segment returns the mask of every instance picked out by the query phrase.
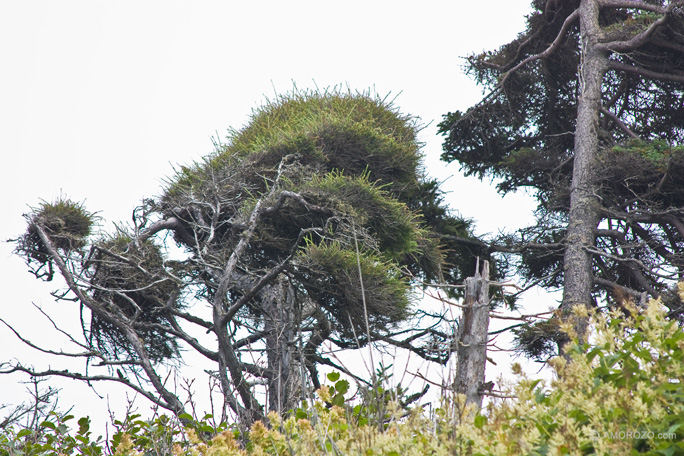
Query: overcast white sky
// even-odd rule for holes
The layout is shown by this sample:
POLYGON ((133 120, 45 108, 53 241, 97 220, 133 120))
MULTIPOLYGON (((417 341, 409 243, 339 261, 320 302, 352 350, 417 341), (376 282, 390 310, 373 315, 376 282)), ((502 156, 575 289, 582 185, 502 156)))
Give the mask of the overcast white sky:
MULTIPOLYGON (((143 197, 157 195, 163 178, 171 174, 172 165, 198 159, 212 150, 211 136, 225 137, 228 127, 240 128, 247 122, 250 111, 277 93, 287 93, 295 85, 300 89, 336 86, 396 95, 396 105, 404 112, 418 116, 431 125, 422 132, 427 170, 432 176, 445 179, 449 205, 465 216, 476 220, 479 234, 526 225, 533 206, 522 194, 501 199, 488 184, 459 177, 458 166, 440 163, 441 139, 436 136, 436 126, 446 112, 466 108, 481 98, 481 89, 461 73, 462 56, 496 47, 514 38, 523 28, 530 0, 492 0, 485 2, 451 0, 425 1, 182 1, 24 0, 0 2, 0 215, 0 240, 16 237, 26 229, 22 214, 42 200, 52 200, 63 193, 104 217, 106 229, 119 220, 130 220, 131 211, 143 197)), ((28 274, 22 260, 11 255, 12 244, 0 243, 0 281, 3 291, 0 316, 35 339, 50 345, 45 325, 38 324, 31 302, 73 323, 73 313, 56 305, 48 293, 54 287, 42 285, 28 274)), ((0 362, 14 358, 46 368, 48 362, 19 347, 11 333, 0 326, 0 362)), ((93 413, 105 406, 95 396, 67 384, 65 394, 79 394, 79 413, 93 413)), ((18 376, 0 377, 0 403, 16 402, 18 376)))

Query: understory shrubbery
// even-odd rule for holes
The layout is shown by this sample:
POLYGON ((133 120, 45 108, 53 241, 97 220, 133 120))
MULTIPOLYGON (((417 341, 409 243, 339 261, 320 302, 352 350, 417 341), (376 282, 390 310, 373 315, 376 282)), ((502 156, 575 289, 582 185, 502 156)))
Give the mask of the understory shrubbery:
MULTIPOLYGON (((462 406, 461 398, 445 394, 440 407, 428 412, 422 407, 404 408, 393 400, 397 397, 380 387, 365 392, 360 401, 347 397, 349 384, 335 373, 327 376, 332 385, 319 389, 312 403, 303 402, 299 408, 284 418, 271 413, 268 422, 255 423, 247 435, 240 435, 236 428, 225 424, 215 426, 208 424, 209 416, 188 427, 180 425, 180 420, 163 416, 147 422, 134 415, 114 424, 117 432, 109 442, 92 438, 87 417, 78 421, 77 426, 69 427, 72 417, 52 413, 37 429, 5 429, 0 436, 0 455, 112 454, 117 455, 224 455, 232 456, 283 455, 375 455, 394 456, 425 455, 492 455, 631 454, 684 455, 684 333, 675 321, 669 321, 660 301, 653 301, 644 309, 626 306, 619 311, 591 314, 593 333, 588 344, 570 346, 570 362, 561 357, 551 361, 555 379, 549 383, 525 376, 518 367, 513 370, 519 378, 506 390, 505 398, 492 398, 479 415, 462 406)), ((679 293, 684 296, 684 284, 680 284, 679 293)))

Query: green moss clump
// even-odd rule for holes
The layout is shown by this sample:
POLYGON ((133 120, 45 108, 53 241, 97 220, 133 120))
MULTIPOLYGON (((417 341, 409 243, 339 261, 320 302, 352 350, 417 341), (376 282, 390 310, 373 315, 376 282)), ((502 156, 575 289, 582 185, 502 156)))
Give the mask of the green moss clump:
POLYGON ((86 243, 86 238, 91 234, 91 230, 95 220, 95 216, 84 208, 82 203, 77 203, 67 199, 60 198, 53 203, 42 203, 38 210, 34 211, 28 234, 36 245, 42 244, 35 229, 35 224, 40 224, 45 230, 56 248, 68 251, 83 247, 86 243))
POLYGON ((353 215, 355 223, 360 227, 368 227, 370 233, 378 242, 378 248, 387 259, 400 260, 407 254, 416 253, 419 239, 425 233, 419 226, 416 215, 411 213, 404 204, 391 197, 384 187, 368 182, 368 172, 354 178, 346 176, 339 172, 333 172, 321 177, 315 176, 298 189, 308 199, 326 204, 335 208, 337 213, 353 215))
POLYGON ((667 163, 672 155, 684 152, 684 146, 672 146, 665 141, 661 140, 647 141, 639 139, 632 139, 621 144, 614 146, 611 151, 618 154, 633 154, 637 156, 642 157, 647 160, 660 169, 667 166, 667 163))
POLYGON ((96 221, 96 216, 85 209, 82 203, 77 203, 65 198, 61 198, 52 203, 45 202, 26 216, 29 224, 26 233, 17 240, 16 252, 30 263, 35 260, 39 265, 34 271, 37 277, 42 277, 51 280, 53 275, 52 268, 53 261, 50 257, 48 246, 44 243, 38 231, 38 226, 44 230, 54 248, 63 253, 68 254, 84 247, 96 221))
MULTIPOLYGON (((368 297, 378 290, 377 307, 368 307, 379 327, 399 321, 408 304, 409 276, 427 279, 461 274, 460 247, 451 245, 441 249, 441 233, 468 235, 468 224, 450 216, 440 202, 436 183, 425 179, 421 166, 420 144, 417 140, 418 124, 415 118, 401 114, 385 100, 368 95, 333 91, 322 93, 293 93, 279 98, 254 111, 247 125, 240 130, 232 130, 225 145, 218 145, 214 153, 202 160, 181 169, 167 184, 158 206, 162 216, 175 218, 179 226, 175 231, 175 241, 192 251, 211 252, 211 258, 223 265, 235 249, 258 201, 264 211, 258 218, 252 235, 240 258, 241 267, 254 276, 285 262, 299 249, 306 252, 285 272, 306 295, 303 299, 322 306, 344 326, 349 327, 346 308, 354 318, 358 318, 361 292, 345 275, 356 269, 356 243, 360 248, 372 279, 364 279, 368 297), (438 226, 447 230, 438 232, 432 228, 438 226), (323 295, 317 283, 327 290, 323 295), (383 306, 396 306, 395 311, 383 306)), ((259 298, 255 297, 249 307, 252 316, 259 316, 259 298)), ((237 285, 231 296, 241 295, 237 285)))
POLYGON ((316 93, 295 93, 280 97, 254 112, 247 127, 241 130, 231 130, 227 145, 218 147, 214 153, 201 162, 182 168, 168 183, 164 198, 169 203, 189 194, 198 195, 219 182, 226 196, 232 196, 228 190, 236 186, 260 193, 265 191, 264 178, 272 177, 282 157, 295 154, 299 161, 325 172, 338 170, 355 177, 369 170, 371 180, 390 185, 390 193, 401 193, 416 185, 416 171, 419 167, 421 157, 416 136, 418 128, 416 119, 399 114, 391 105, 382 100, 368 95, 336 92, 316 93), (237 166, 251 172, 233 173, 237 166))
MULTIPOLYGON (((179 290, 178 286, 164 270, 163 258, 160 248, 150 240, 136 244, 128 234, 119 232, 115 236, 103 240, 94 247, 94 253, 90 261, 92 287, 91 292, 94 299, 106 306, 114 313, 130 321, 133 328, 145 344, 151 358, 157 362, 179 355, 177 341, 156 326, 168 326, 167 316, 170 308, 175 309, 180 306, 177 296, 179 290)), ((126 338, 115 325, 93 313, 91 321, 91 332, 98 346, 101 350, 114 356, 122 355, 135 356, 135 352, 126 338)))
POLYGON ((317 245, 312 243, 300 252, 296 260, 296 274, 309 295, 338 323, 342 337, 351 341, 356 337, 363 339, 366 329, 364 313, 364 298, 371 330, 381 330, 408 317, 409 300, 407 294, 408 283, 394 264, 387 262, 373 252, 361 251, 358 257, 355 251, 344 247, 338 241, 317 245))
POLYGON ((608 149, 602 150, 599 156, 599 166, 596 171, 602 183, 602 197, 606 206, 622 207, 637 196, 635 202, 645 207, 641 210, 651 211, 671 207, 681 207, 684 202, 681 189, 684 184, 684 146, 672 146, 662 140, 647 141, 638 139, 632 139, 608 149))

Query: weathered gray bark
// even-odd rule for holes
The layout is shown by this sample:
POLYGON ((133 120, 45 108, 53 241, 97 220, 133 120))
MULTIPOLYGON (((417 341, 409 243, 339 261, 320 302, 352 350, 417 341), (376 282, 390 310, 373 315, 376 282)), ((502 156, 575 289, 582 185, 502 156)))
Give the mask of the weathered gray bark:
POLYGON ((226 326, 220 324, 222 316, 215 307, 214 312, 214 325, 219 347, 219 354, 218 358, 219 366, 219 376, 225 400, 238 415, 240 420, 241 425, 247 427, 254 422, 264 417, 263 411, 260 405, 255 398, 250 387, 241 371, 240 362, 233 347, 230 342, 230 337, 226 326), (229 395, 232 390, 231 382, 233 384, 236 391, 242 401, 243 405, 239 405, 236 400, 229 395), (227 373, 231 373, 229 380, 227 373))
MULTIPOLYGON (((598 48, 601 33, 599 26, 599 3, 595 0, 583 0, 579 8, 581 41, 581 60, 577 118, 575 136, 574 165, 571 187, 570 206, 564 264, 565 273, 562 309, 567 313, 576 305, 589 307, 593 304, 591 292, 593 281, 592 258, 588 248, 594 247, 596 230, 599 219, 596 176, 596 158, 598 150, 599 116, 601 109, 601 87, 608 63, 607 54, 598 48)), ((582 340, 586 332, 587 320, 578 317, 573 323, 577 336, 582 340)))
POLYGON ((456 392, 466 395, 466 405, 474 404, 476 411, 482 407, 482 391, 484 383, 489 320, 489 262, 484 260, 481 274, 477 270, 474 277, 467 278, 465 282, 465 299, 463 313, 459 323, 458 336, 457 363, 455 386, 456 392))
POLYGON ((277 282, 264 288, 263 296, 264 330, 266 334, 266 348, 268 367, 268 409, 282 414, 295 407, 297 402, 297 392, 295 386, 297 382, 293 352, 295 347, 294 341, 295 335, 294 325, 295 319, 295 301, 294 290, 286 279, 282 278, 277 282))

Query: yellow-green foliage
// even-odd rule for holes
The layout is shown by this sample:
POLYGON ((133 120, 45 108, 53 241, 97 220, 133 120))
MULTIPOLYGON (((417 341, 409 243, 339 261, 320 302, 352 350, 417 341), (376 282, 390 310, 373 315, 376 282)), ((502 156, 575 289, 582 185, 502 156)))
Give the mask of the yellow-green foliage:
MULTIPOLYGON (((552 364, 557 378, 548 384, 529 378, 516 369, 519 380, 508 389, 509 399, 492 400, 481 414, 473 415, 462 404, 462 397, 445 398, 441 407, 430 415, 418 408, 408 413, 397 407, 390 411, 388 419, 380 423, 363 420, 348 406, 341 407, 333 394, 346 392, 346 386, 319 389, 315 403, 285 419, 271 413, 268 423, 255 422, 242 444, 238 439, 239 434, 224 425, 214 430, 215 436, 209 439, 200 438, 196 429, 207 433, 207 425, 201 424, 182 433, 164 430, 174 425, 165 420, 130 428, 114 436, 115 454, 121 456, 170 454, 199 456, 265 456, 358 456, 551 455, 635 455, 683 455, 684 448, 684 334, 676 322, 669 320, 659 301, 653 301, 644 309, 632 308, 630 317, 618 312, 591 315, 593 331, 590 344, 570 347, 570 363, 559 357, 552 364), (157 446, 153 436, 170 439, 157 446)), ((90 442, 87 419, 80 420, 77 438, 71 438, 61 420, 43 423, 44 433, 4 431, 0 435, 0 456, 18 454, 102 454, 99 442, 90 442)), ((684 298, 684 284, 679 284, 679 292, 684 298)))
MULTIPOLYGON (((633 308, 631 317, 626 317, 618 312, 591 315, 595 330, 591 345, 575 346, 570 349, 571 363, 560 357, 551 362, 557 377, 548 388, 540 380, 532 380, 518 372, 521 378, 513 390, 516 399, 492 403, 472 434, 474 454, 684 454, 684 384, 684 333, 675 321, 668 320, 665 311, 658 301, 652 301, 645 310, 633 308)), ((680 283, 680 294, 684 294, 684 285, 680 283)))
POLYGON ((276 167, 284 156, 294 153, 302 162, 323 167, 324 171, 338 170, 357 177, 369 168, 372 180, 393 185, 392 192, 400 192, 416 184, 416 172, 420 164, 420 144, 416 139, 417 128, 416 119, 399 114, 389 102, 367 94, 335 92, 297 92, 277 98, 254 112, 247 126, 241 130, 231 130, 227 145, 220 145, 215 152, 201 162, 181 169, 177 176, 169 182, 165 197, 171 200, 187 192, 201 193, 217 173, 240 166, 265 175, 276 167))
MULTIPOLYGON (((492 401, 482 413, 474 416, 462 404, 462 397, 447 398, 431 417, 417 408, 407 414, 396 406, 385 423, 367 423, 352 412, 351 408, 334 405, 336 388, 321 388, 317 393, 318 400, 304 412, 300 409, 287 420, 271 413, 268 423, 256 422, 248 433, 246 446, 238 444, 235 432, 224 429, 209 441, 201 440, 194 429, 186 430, 186 441, 174 445, 173 455, 281 456, 355 456, 535 455, 594 454, 601 455, 658 454, 675 455, 684 454, 684 390, 681 381, 684 377, 684 334, 674 322, 669 321, 659 303, 655 300, 645 309, 633 309, 630 317, 615 313, 591 315, 595 331, 590 345, 575 346, 570 349, 571 363, 559 357, 552 365, 557 377, 547 386, 516 371, 520 378, 509 390, 511 399, 492 401)), ((144 451, 128 436, 119 436, 116 455, 141 455, 144 451)), ((679 291, 684 295, 684 283, 679 291)))
POLYGON ((358 257, 353 249, 343 248, 338 241, 318 245, 311 243, 301 250, 295 262, 302 275, 302 282, 310 295, 315 297, 317 303, 334 317, 344 336, 354 338, 353 331, 362 332, 365 327, 364 314, 364 299, 371 329, 381 329, 406 317, 409 302, 407 294, 407 281, 395 265, 384 260, 370 251, 364 251, 358 257), (359 278, 363 276, 363 287, 359 278))
POLYGON ((86 243, 86 239, 90 234, 96 219, 95 215, 87 211, 81 203, 77 203, 65 198, 61 198, 52 203, 43 203, 29 215, 29 227, 26 233, 20 241, 18 251, 26 255, 28 260, 34 259, 40 262, 48 262, 47 250, 37 231, 36 225, 40 225, 45 231, 55 248, 60 249, 66 252, 83 247, 86 243))
POLYGON ((314 176, 296 189, 307 199, 319 205, 332 208, 336 213, 347 214, 354 219, 354 223, 360 227, 367 226, 372 236, 378 240, 378 249, 382 255, 393 260, 401 260, 404 255, 417 252, 419 237, 425 235, 415 214, 411 213, 403 203, 391 197, 383 187, 370 183, 367 172, 358 177, 345 176, 342 172, 332 172, 322 176, 314 176))
MULTIPOLYGON (((246 446, 238 443, 236 432, 221 426, 211 440, 200 439, 195 429, 187 429, 183 438, 175 431, 165 431, 171 424, 166 420, 157 420, 149 426, 141 422, 114 437, 115 455, 161 454, 159 448, 171 448, 174 455, 258 456, 267 455, 297 456, 334 455, 364 456, 459 455, 538 455, 589 454, 606 455, 651 454, 684 455, 684 386, 684 334, 675 322, 669 321, 658 301, 652 301, 646 309, 633 309, 630 317, 615 313, 591 315, 594 331, 590 344, 570 348, 571 363, 559 357, 551 364, 557 377, 547 386, 516 371, 520 378, 509 390, 510 399, 491 401, 482 414, 472 417, 460 397, 448 399, 430 416, 418 409, 406 414, 396 407, 385 423, 367 423, 354 414, 350 408, 331 404, 340 402, 331 396, 331 388, 321 388, 313 405, 286 419, 271 413, 268 424, 256 422, 248 433, 246 446), (173 439, 156 446, 154 435, 173 439)), ((88 421, 80 420, 78 438, 69 437, 62 420, 44 422, 43 427, 53 431, 42 435, 24 431, 15 434, 5 431, 0 436, 0 455, 21 454, 102 454, 98 443, 89 441, 88 421)), ((684 296, 684 284, 680 284, 679 291, 684 296)))
MULTIPOLYGON (((482 413, 472 417, 458 399, 446 400, 431 418, 417 409, 403 417, 395 409, 394 418, 380 427, 375 424, 359 425, 344 408, 324 405, 332 400, 326 387, 318 391, 320 400, 314 404, 306 419, 288 418, 284 420, 276 415, 270 415, 268 425, 257 423, 252 427, 246 449, 240 449, 231 433, 223 433, 207 444, 200 442, 190 433, 191 444, 185 449, 177 447, 179 455, 318 455, 382 455, 386 456, 427 455, 543 455, 586 454, 611 455, 644 454, 684 455, 684 386, 684 334, 675 322, 669 321, 659 303, 655 300, 646 309, 634 310, 630 318, 617 313, 591 315, 595 330, 591 345, 575 346, 570 349, 572 362, 559 358, 552 363, 557 378, 547 386, 541 381, 528 378, 517 370, 520 379, 508 392, 516 398, 492 401, 482 413)), ((680 292, 684 295, 684 285, 680 285, 680 292)))

